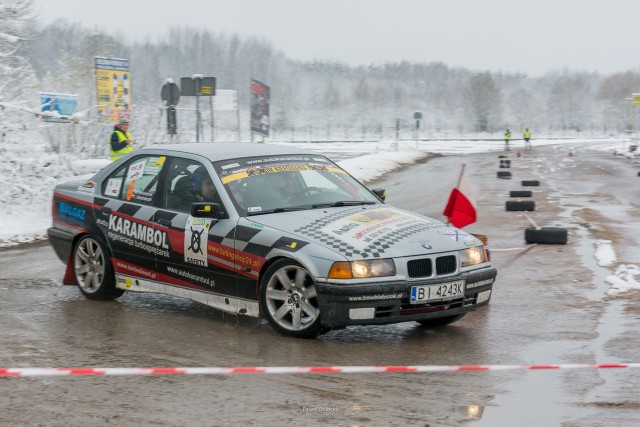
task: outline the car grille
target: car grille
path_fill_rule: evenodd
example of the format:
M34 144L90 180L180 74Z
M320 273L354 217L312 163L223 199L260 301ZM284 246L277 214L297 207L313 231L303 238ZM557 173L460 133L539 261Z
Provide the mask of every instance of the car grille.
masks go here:
M407 264L408 276L412 278L428 277L432 275L432 264L431 259L427 258L423 259L410 260Z
M424 258L407 261L407 272L409 278L416 278L429 277L433 275L433 263L431 258ZM436 271L436 275L440 276L450 274L456 272L457 264L456 257L453 255L446 255L448 256L439 257L435 259Z
M456 271L456 257L452 255L447 256L436 258L436 271L438 275L450 274Z
M477 299L477 294L469 294L456 300L435 302L425 304L413 305L404 300L402 304L398 305L376 307L375 318L381 318L399 316L408 316L453 309L475 304Z

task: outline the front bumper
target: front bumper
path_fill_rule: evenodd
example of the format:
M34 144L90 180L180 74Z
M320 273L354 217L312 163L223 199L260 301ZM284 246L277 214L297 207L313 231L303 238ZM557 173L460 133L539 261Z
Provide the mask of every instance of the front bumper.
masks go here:
M491 291L498 271L493 267L487 267L482 269L463 273L453 276L429 280L374 283L359 285L347 285L317 284L317 298L321 314L321 322L324 327L340 327L352 325L388 324L450 316L468 312L487 305L490 299L485 291ZM464 297L453 300L419 304L410 304L411 286L435 285L458 280L465 280ZM486 299L478 304L478 296L481 292Z

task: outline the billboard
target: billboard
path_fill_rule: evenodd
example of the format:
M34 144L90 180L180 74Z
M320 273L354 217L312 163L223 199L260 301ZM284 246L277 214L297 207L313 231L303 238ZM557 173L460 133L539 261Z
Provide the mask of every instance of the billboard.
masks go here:
M256 80L252 80L250 88L251 132L259 133L265 136L269 135L270 120L269 116L270 94L270 87Z
M237 91L233 90L217 90L214 99L214 107L215 111L238 111L238 102Z
M105 120L113 122L117 121L119 117L125 117L130 118L131 112L131 96L129 66L128 59L99 57L95 57L95 66L97 93L98 110Z
M65 94L44 92L40 92L41 100L41 108L43 120L49 122L54 122L67 123L71 121L71 116L77 112L78 102L78 95L74 94Z

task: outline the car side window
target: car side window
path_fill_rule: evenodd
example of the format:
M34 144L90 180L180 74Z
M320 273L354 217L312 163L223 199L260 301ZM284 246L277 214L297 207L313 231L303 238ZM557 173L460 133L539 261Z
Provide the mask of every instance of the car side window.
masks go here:
M172 158L169 167L164 188L164 193L165 208L187 213L190 212L191 204L197 202L208 202L217 203L222 206L221 200L210 175L205 166L201 163L190 159Z
M107 179L103 181L102 188L102 194L105 196L119 199L121 194L124 176L126 169L126 165L123 165L110 175Z
M119 199L149 205L153 204L157 189L160 173L164 165L166 158L165 156L152 155L134 158L123 169L123 185L119 195ZM110 184L107 183L107 189Z

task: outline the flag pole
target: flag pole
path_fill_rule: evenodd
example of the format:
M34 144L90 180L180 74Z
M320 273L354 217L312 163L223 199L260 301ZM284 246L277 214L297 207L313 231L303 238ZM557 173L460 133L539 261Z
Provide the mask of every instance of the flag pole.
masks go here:
M459 188L463 175L466 165L464 162L461 167L461 170L457 184L455 188Z
M461 181L465 168L466 164L464 163L463 163L461 168L461 172L460 172L457 184L455 188L459 188ZM450 223L450 219L451 218L447 217L447 221L446 225L449 225Z

